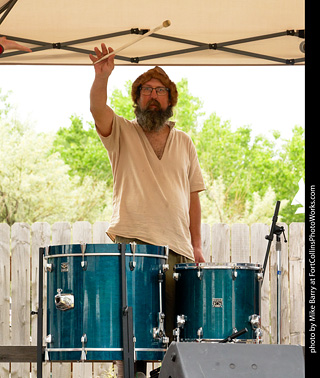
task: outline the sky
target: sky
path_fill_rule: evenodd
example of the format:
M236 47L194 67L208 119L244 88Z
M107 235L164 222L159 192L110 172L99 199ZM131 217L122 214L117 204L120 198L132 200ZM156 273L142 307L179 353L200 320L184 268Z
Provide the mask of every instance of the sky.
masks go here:
M172 81L177 82L184 78L188 79L190 93L200 98L204 104L203 109L208 117L213 112L224 121L229 121L233 129L247 125L251 127L254 135L262 134L270 137L272 129L280 131L283 139L291 138L293 126L297 125L305 127L305 67L297 65L293 66L233 66L163 67ZM89 94L94 76L94 70L92 66L34 66L0 65L0 86L3 94L12 91L8 102L15 107L17 117L24 122L28 122L34 126L37 131L54 132L61 127L68 127L70 123L70 115L75 114L82 117L84 121L93 121L89 109ZM116 66L109 80L109 94L115 88L124 89L124 85L127 80L133 81L142 73L152 67L140 66Z

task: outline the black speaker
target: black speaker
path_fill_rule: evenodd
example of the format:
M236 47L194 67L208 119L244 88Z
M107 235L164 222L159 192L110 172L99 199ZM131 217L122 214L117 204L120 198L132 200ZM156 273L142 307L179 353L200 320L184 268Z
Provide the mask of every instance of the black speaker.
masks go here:
M287 377L294 378L301 378L305 377L305 360L302 346L288 345L241 344L240 343L228 344L220 343L172 342L169 347L165 355L160 371L159 378L231 378L235 377L240 378L283 378Z

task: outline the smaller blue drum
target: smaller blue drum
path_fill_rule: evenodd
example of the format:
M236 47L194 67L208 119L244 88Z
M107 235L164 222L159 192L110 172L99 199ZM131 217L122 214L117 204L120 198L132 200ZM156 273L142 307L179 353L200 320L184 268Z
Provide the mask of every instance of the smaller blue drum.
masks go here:
M259 264L244 264L228 263L221 265L214 263L188 263L186 264L175 264L174 269L174 277L177 281L176 286L176 295L177 301L176 308L177 324L176 335L180 341L221 341L242 330L247 329L245 333L237 338L238 341L249 342L261 342L260 317L260 298L262 270Z
M47 355L51 361L98 360L123 360L122 319L121 274L121 256L118 244L74 244L72 245L49 246L45 258L47 262ZM167 248L150 245L132 245L126 244L126 261L127 305L133 309L133 327L135 359L156 361L162 360L167 346L161 336L165 333L162 324L162 295L165 291L160 286L159 273L164 271L167 261Z

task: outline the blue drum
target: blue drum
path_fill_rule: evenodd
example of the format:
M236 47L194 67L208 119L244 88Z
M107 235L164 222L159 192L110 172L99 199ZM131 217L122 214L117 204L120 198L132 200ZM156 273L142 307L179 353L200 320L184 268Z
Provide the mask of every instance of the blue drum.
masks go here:
M121 266L120 244L74 244L72 245L50 246L47 250L45 258L47 262L47 343L46 354L49 360L55 361L101 360L106 361L123 360L122 321ZM153 361L162 360L166 349L163 326L162 297L163 290L159 278L159 272L163 272L167 263L167 248L149 245L136 245L126 244L125 248L127 295L128 306L132 307L135 360Z
M174 331L177 341L205 341L220 342L235 333L247 329L245 333L234 339L243 342L261 342L260 313L260 299L262 272L260 265L256 264L247 264L227 263L222 265L214 263L187 263L174 265L176 284L176 294L177 302L175 311L177 318L177 327Z

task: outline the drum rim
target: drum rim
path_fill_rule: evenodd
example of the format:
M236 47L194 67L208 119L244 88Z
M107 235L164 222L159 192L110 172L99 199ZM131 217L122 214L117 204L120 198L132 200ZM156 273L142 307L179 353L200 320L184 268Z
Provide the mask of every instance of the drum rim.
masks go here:
M71 244L52 245L48 245L45 249L44 259L53 258L69 257L90 256L120 256L121 252L118 248L118 243L74 243L76 244L70 243ZM162 245L161 246L150 244L136 244L136 248L135 253L131 248L131 244L126 244L125 256L150 257L158 257L168 259L168 246ZM80 249L83 245L85 250ZM111 247L108 252L107 249L108 247ZM59 253L49 253L53 251ZM106 249L104 252L104 246ZM100 252L96 252L97 249Z
M249 263L225 263L209 262L206 262L202 263L182 263L176 264L174 265L174 269L214 269L212 268L221 269L251 269L258 270L262 269L262 265L261 264Z

